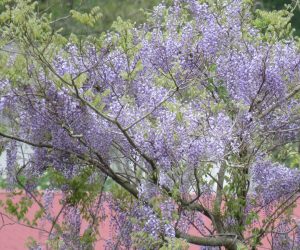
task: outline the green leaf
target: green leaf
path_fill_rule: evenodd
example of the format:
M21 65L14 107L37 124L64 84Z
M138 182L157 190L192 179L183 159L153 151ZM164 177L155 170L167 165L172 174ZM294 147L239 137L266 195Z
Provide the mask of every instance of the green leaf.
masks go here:
M81 13L75 10L71 10L70 13L72 17L73 18L77 21L81 23L82 24L93 27L102 16L101 12L99 7L95 7L89 12L91 13Z
M74 81L76 86L78 89L82 88L83 84L86 82L87 78L87 74L80 74Z

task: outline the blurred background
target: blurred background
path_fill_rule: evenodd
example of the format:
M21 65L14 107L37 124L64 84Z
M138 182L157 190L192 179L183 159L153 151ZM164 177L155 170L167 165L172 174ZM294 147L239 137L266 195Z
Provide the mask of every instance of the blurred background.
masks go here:
M160 0L38 0L40 12L45 12L52 13L54 20L58 20L54 25L58 27L63 27L63 34L67 35L76 31L77 34L85 35L93 33L100 33L109 29L113 21L119 16L123 19L129 19L138 24L144 22L146 17L142 9L149 11L156 5L162 1ZM95 6L99 6L103 15L102 19L98 23L94 28L83 28L78 24L69 18L67 18L71 9L74 9L81 12L87 12ZM268 10L279 10L283 8L285 4L290 4L296 0L254 0L256 8ZM300 36L300 10L299 7L295 9L294 16L292 20L292 25L296 30L295 34Z

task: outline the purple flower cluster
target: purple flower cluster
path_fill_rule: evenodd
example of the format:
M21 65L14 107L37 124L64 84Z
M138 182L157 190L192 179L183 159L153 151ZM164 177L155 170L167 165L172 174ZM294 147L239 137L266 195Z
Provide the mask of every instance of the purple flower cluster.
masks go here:
M273 234L272 241L272 249L277 250L289 250L293 249L293 244L290 237L289 238L289 233L291 230L289 223L283 219L284 220L281 220L277 226L275 231L271 233Z
M299 191L300 183L300 174L299 170L294 169L290 169L284 166L275 163L275 164L270 161L258 161L252 168L251 173L253 180L253 187L254 191L258 198L262 199L263 204L271 204L269 203L280 201L280 199L294 194Z
M16 141L12 141L8 143L6 150L6 161L7 165L6 166L7 180L9 189L13 189L16 184L16 180L17 176L16 177L17 171L17 157L18 149Z
M64 221L67 228L63 233L62 238L63 242L63 246L62 249L70 248L71 249L81 249L80 235L81 223L81 217L79 209L75 207L70 206L64 210Z

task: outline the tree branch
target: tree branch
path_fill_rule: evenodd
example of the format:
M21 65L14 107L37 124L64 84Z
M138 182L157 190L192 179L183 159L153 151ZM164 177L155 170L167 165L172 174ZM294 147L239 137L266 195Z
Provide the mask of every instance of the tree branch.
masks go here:
M233 238L234 235L222 236L202 237L193 236L185 233L183 233L177 230L176 233L176 237L179 238L185 239L187 242L192 244L204 246L222 246L229 250L237 250L237 241L236 237Z

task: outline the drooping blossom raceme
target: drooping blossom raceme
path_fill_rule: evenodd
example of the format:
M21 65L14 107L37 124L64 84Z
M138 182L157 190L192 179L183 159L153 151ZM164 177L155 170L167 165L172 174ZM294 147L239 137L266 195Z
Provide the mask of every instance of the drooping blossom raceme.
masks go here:
M80 212L79 212L78 208L72 207L68 207L65 211L64 213L66 226L67 228L64 232L62 236L64 244L65 245L61 248L63 249L67 248L80 249L81 245L79 236L80 232L81 224Z
M280 250L280 249L284 250L288 250L293 249L293 241L292 243L291 239L288 234L289 234L290 228L289 224L287 221L281 220L283 221L280 221L273 233L272 244L272 248L275 250ZM294 245L295 248L297 246L295 245Z
M17 169L17 150L18 150L16 141L12 141L8 144L6 154L6 160L7 164L6 168L7 176L7 180L10 186L11 187L13 188L16 184L17 183L16 179Z
M255 180L253 189L254 188L257 198L261 198L263 203L267 205L273 202L280 201L281 198L288 198L292 193L298 192L299 188L300 179L300 175L299 171L291 169L281 165L272 163L271 161L262 161L256 163L252 170L253 179Z

